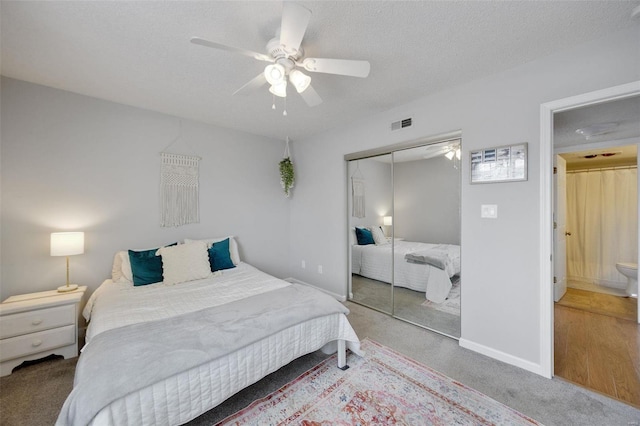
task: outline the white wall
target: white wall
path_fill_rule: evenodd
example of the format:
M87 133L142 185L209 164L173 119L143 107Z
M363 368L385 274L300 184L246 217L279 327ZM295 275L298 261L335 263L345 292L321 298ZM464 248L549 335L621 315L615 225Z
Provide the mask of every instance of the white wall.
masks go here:
M465 345L535 371L541 363L539 272L540 231L539 112L542 103L640 79L640 56L638 50L639 26L496 75L445 91L355 123L350 126L312 137L297 145L297 169L299 178L291 207L291 270L294 277L345 296L347 285L346 169L343 158L345 154L460 129L462 133L462 271L464 285L462 289L462 341ZM469 185L468 155L470 150L519 142L529 142L529 176L526 182ZM499 218L491 220L480 218L480 204L498 204ZM392 134L389 129L391 121L412 116L414 126ZM322 276L310 264L324 264ZM300 259L307 259L307 269L300 269Z
M433 243L460 244L460 168L454 168L454 164L460 164L442 156L418 161L399 162L394 164L394 226L395 236L404 238L408 241L415 241Z
M53 289L65 282L65 259L49 256L49 237L51 232L67 230L84 230L86 239L86 254L71 257L71 280L94 289L110 275L113 253L122 249L152 247L188 238L234 235L238 237L242 258L260 269L280 277L288 277L289 201L283 195L279 180L278 166L284 147L283 142L184 120L181 139L168 151L188 154L190 149L202 157L200 171L200 223L176 228L160 228L159 223L159 190L160 152L177 137L179 130L178 118L3 77L1 97L2 261L0 296L2 300L15 294Z

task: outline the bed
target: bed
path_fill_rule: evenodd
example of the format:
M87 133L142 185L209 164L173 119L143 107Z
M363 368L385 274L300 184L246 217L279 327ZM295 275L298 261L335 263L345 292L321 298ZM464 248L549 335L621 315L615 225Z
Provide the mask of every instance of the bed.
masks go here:
M460 246L449 244L434 244L406 241L395 239L393 246L393 265L394 285L425 293L425 298L435 303L441 303L445 301L452 287L451 277L460 274ZM359 245L357 243L352 245L352 273L387 283L391 283L392 271L392 244L375 244ZM442 256L444 265L437 266L416 260L411 260L411 254L421 254L425 255L428 253L437 253Z
M359 341L346 316L348 309L328 295L305 285L286 282L269 275L239 260L236 249L233 267L211 272L205 277L178 283L164 282L138 286L114 273L111 279L105 280L89 299L83 313L89 323L84 346L77 364L73 390L65 402L56 425L173 425L185 423L216 406L240 390L252 384L296 358L319 349L329 353L338 351L339 367L344 367L346 347L359 354Z

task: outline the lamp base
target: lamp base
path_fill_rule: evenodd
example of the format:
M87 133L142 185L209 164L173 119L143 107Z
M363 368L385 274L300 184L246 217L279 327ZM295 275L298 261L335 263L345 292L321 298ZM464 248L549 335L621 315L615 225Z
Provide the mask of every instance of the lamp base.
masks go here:
M61 286L57 288L57 291L60 292L70 292L75 290L79 287L78 286L77 284L70 284L62 286Z

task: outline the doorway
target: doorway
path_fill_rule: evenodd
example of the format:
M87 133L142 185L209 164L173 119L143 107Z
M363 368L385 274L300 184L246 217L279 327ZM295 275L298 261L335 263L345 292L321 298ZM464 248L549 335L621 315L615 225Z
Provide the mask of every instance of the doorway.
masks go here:
M640 95L640 81L556 101L541 105L541 155L540 159L541 181L541 246L540 255L541 275L540 300L541 312L541 369L543 374L550 378L554 376L554 291L553 280L554 272L553 258L554 254L553 239L553 194L552 172L554 141L554 115L560 112L574 110L583 107L625 99ZM629 143L639 143L636 139L634 141Z
M635 263L638 256L638 208L637 145L617 146L615 140L610 147L574 152L575 148L559 148L564 153L556 154L557 167L554 171L557 183L565 183L565 192L560 184L556 184L554 212L556 216L554 275L557 279L554 286L564 283L564 292L554 293L554 375L581 386L640 407L640 378L634 368L640 352L629 344L640 339L640 327L637 322L637 298L627 295L628 279L617 270L617 262ZM566 221L560 227L562 206L566 206ZM560 249L559 234L565 239L565 250Z

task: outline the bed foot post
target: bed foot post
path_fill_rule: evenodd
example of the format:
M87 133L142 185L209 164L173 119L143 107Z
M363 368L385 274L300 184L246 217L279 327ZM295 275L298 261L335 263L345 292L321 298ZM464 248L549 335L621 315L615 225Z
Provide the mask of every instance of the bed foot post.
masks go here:
M344 340L338 340L338 368L344 371L345 370L349 368L349 367L346 363L346 341Z

